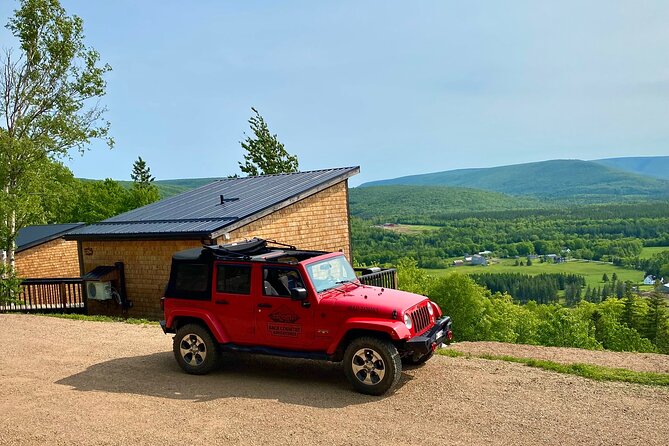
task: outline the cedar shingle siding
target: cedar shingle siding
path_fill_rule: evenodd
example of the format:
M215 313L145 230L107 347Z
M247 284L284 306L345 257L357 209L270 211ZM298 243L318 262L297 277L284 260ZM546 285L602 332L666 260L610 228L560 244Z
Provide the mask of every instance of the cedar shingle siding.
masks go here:
M255 236L295 245L299 248L329 251L343 251L350 260L350 247L347 179L342 181L230 232L229 238L219 237L216 243L227 243ZM202 245L200 240L91 240L81 239L84 273L98 266L111 265L118 261L124 262L127 294L134 305L127 313L132 317L147 317L156 319L162 317L159 304L168 280L172 255L177 251ZM89 314L119 314L119 308L113 303L89 301Z
M76 241L66 241L62 238L58 238L17 253L15 255L17 275L22 278L68 278L79 277L80 273Z

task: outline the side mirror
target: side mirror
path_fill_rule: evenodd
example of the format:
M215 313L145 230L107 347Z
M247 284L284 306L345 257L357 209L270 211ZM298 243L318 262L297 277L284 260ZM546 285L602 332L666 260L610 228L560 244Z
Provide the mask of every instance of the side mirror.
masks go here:
M291 300L296 301L306 301L308 296L307 294L307 290L304 288L297 287L295 288L291 288L290 290L291 296Z

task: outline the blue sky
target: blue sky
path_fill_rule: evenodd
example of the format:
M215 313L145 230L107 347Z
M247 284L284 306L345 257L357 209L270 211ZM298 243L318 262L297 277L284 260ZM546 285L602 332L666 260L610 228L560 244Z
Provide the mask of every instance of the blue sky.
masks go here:
M669 143L669 2L663 1L376 1L280 1L107 1L61 0L67 11L83 17L88 44L97 49L114 70L108 77L108 93L102 102L108 106L116 147L111 151L97 143L82 157L76 154L67 163L78 177L128 179L133 161L142 155L158 179L224 176L237 172L243 153L239 143L247 129L252 106L257 108L289 151L299 156L301 170L360 165L362 171L351 184L405 175L472 167L484 167L561 158L595 159L608 157L668 155ZM4 0L0 5L0 16L4 23L18 3ZM4 29L0 34L1 48L15 43Z

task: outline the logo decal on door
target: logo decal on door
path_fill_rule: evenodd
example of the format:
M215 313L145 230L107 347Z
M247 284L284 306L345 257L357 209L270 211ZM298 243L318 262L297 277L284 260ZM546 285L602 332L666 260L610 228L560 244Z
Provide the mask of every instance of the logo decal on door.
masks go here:
M269 334L273 336L288 337L297 337L301 332L301 326L295 323L301 318L287 306L284 305L268 315L269 319L274 322L268 322L267 327Z
M286 323L291 324L295 323L299 320L299 316L288 308L286 305L280 307L275 311L269 314L269 317L272 321L280 323Z

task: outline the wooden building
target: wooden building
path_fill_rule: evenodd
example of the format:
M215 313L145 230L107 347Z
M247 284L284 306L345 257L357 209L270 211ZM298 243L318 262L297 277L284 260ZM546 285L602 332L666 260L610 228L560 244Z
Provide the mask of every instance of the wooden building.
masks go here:
M67 234L66 238L77 242L82 273L89 273L97 267L110 266L122 261L127 299L134 303L127 313L131 317L161 318L160 301L167 283L172 255L176 251L213 243L222 244L254 237L259 237L297 246L302 249L341 251L350 259L350 229L348 199L348 178L359 172L359 166L297 173L224 179L88 226L81 227ZM98 302L89 300L89 314L119 314L120 308L112 301Z

